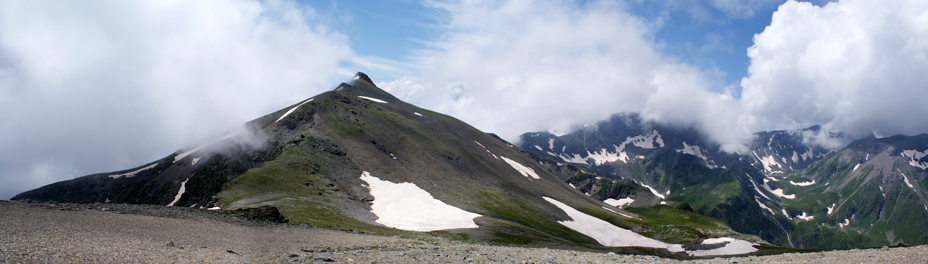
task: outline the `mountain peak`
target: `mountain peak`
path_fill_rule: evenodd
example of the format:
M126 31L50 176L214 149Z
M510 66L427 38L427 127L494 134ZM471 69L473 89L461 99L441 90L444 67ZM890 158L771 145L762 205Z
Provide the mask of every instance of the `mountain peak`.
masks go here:
M362 80L367 82L371 84L375 84L372 81L365 73L361 72L357 72L353 77L353 79L358 80Z
M367 75L362 72L357 72L349 83L342 83L333 90L337 92L343 92L351 95L369 97L371 98L393 102L400 102L400 100L389 93L377 87Z

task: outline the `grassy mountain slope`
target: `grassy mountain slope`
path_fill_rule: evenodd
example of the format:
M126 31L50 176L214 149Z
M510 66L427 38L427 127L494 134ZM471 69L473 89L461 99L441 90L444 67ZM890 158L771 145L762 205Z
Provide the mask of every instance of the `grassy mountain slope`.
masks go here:
M410 105L377 88L366 75L360 73L351 82L250 122L244 128L181 150L161 160L130 170L91 175L50 185L21 194L16 198L85 202L141 203L229 210L273 207L290 223L381 234L418 236L417 233L391 228L380 224L371 204L375 200L369 184L360 178L365 171L383 181L413 184L444 204L481 215L473 220L479 227L444 230L432 233L457 238L511 244L526 244L606 249L597 241L562 224L572 220L566 212L543 198L549 197L597 219L667 242L692 247L709 237L728 236L761 243L760 238L737 234L720 221L677 208L663 207L625 211L592 198L563 182L561 178L573 172L554 169L552 161L539 161L515 147L454 118ZM600 184L598 192L609 193L634 192L646 199L645 188L632 182ZM653 248L636 248L634 252L661 253Z

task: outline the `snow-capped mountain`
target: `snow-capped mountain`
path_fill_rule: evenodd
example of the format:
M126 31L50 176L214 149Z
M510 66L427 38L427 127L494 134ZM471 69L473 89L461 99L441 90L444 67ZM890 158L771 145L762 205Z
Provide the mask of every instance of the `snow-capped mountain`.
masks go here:
M597 200L630 207L649 206L662 203L689 208L701 214L724 220L736 231L757 235L766 240L784 246L812 248L841 248L892 245L899 243L918 244L928 243L928 238L918 235L901 236L889 231L914 227L923 228L928 222L922 213L927 209L924 188L924 169L928 168L928 144L919 145L918 137L870 138L861 140L842 148L825 148L822 139L837 142L847 141L840 133L822 131L819 125L799 130L756 133L748 153L725 153L692 128L670 126L644 121L635 114L618 114L608 120L560 136L545 132L526 133L521 136L521 147L542 157L577 166L581 172L601 175L606 179L590 179L591 184L579 185L572 183L583 177L561 178ZM849 218L834 219L833 215L845 212L881 211L888 205L864 194L881 190L901 190L900 186L906 187L902 204L909 209L922 208L922 210L895 211L896 220L868 220L860 223L853 212ZM612 185L621 181L632 181L646 188L650 195L632 192L604 192L598 190L614 188L601 183ZM867 169L866 162L850 162L854 157L863 158L886 157L877 173L868 170L866 175L857 164ZM861 226L883 223L867 232L848 231L856 222ZM883 186L873 183L878 177ZM896 182L909 183L891 185Z
M841 141L847 140L841 134L822 130L821 126L816 125L805 129L787 131L785 130L762 132L755 133L753 140L750 146L751 153L743 153L754 158L756 164L760 164L760 167L767 173L775 173L803 169L822 158L827 154L835 149L830 149L825 147L821 144L810 142L819 137L825 137L826 140Z
M391 235L418 235L411 232L431 232L439 235L494 243L581 247L685 257L722 252L733 254L752 252L758 249L724 251L732 241L750 244L766 243L755 236L739 234L720 221L685 210L666 207L625 209L616 202L594 199L563 181L562 177L576 177L579 170L539 156L526 155L522 150L453 118L408 104L380 89L363 73L358 73L352 81L342 84L332 91L299 101L293 105L249 122L244 129L231 132L183 149L162 159L128 170L91 175L49 185L17 195L16 199L35 199L85 203L101 202L140 203L230 211L270 207L289 223ZM642 193L645 187L626 181L599 190L613 194ZM656 136L623 144L629 149L662 144ZM641 182L665 190L666 185L656 185L650 179Z

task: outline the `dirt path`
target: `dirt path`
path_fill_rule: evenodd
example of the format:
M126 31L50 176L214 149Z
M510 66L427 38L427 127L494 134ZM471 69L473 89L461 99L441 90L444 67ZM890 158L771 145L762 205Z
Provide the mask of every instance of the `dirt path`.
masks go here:
M679 261L647 256L622 255L547 249L493 246L472 244L437 239L423 240L368 235L283 225L264 225L251 223L220 215L158 206L30 204L0 200L0 263L311 263L315 262L396 263L427 262L480 263L675 263ZM738 258L721 258L685 262L692 263L928 263L928 246L904 248L860 250Z

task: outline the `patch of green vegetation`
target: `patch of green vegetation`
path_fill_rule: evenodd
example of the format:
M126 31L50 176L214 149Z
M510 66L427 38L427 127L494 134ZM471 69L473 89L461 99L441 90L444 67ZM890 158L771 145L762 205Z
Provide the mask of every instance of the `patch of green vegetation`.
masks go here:
M693 210L698 212L709 211L714 208L719 204L730 198L738 195L741 190L740 183L736 181L721 183L709 183L698 185L690 185L686 189L674 194L670 199L688 203Z

